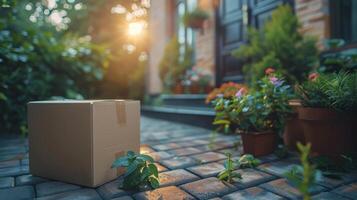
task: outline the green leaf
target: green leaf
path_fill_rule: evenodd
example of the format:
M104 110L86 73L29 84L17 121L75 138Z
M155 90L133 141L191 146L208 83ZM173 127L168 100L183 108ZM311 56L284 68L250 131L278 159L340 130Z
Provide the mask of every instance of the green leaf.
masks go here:
M229 175L229 172L226 170L223 171L218 174L218 179L222 180L226 180Z
M140 180L143 181L148 177L151 175L150 170L149 168L145 166L142 171L141 175Z
M134 158L136 156L135 152L131 151L128 151L127 154L128 158Z
M143 159L141 160L147 161L151 163L155 162L153 161L155 160L151 157L147 155L141 154L140 154L136 157L141 159Z
M155 164L149 164L148 166L150 170L151 173L157 178L158 178L158 170Z
M213 122L213 125L223 125L230 124L230 121L226 120L217 120Z
M127 167L129 164L128 158L126 156L122 156L124 157L121 157L114 161L111 167L113 168L122 167Z
M150 176L152 177L149 177L149 181L152 188L154 189L158 188L160 184L158 179L154 177Z
M137 165L141 164L138 160L134 160L132 163L131 162L127 168L126 172L126 176L129 175L137 169L140 167Z

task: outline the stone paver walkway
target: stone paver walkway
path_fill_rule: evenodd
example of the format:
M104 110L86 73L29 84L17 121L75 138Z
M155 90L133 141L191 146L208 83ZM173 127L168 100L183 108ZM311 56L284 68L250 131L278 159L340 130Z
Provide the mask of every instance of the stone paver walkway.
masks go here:
M238 136L218 135L213 144L210 140L210 130L150 118L142 117L141 136L142 143L141 152L153 156L160 171L160 177L161 187L152 191L125 191L118 188L118 180L107 183L97 188L88 188L33 176L29 174L28 166L29 160L27 152L28 148L27 139L12 136L0 135L0 199L8 200L15 199L37 199L41 200L64 199L96 200L104 199L127 200L135 199L139 200L150 199L154 200L207 199L225 200L246 199L264 199L268 200L283 199L302 199L297 189L290 184L283 178L283 174L299 161L293 156L281 161L272 155L260 158L263 163L257 169L238 169L243 177L242 181L233 184L229 184L218 180L215 176L223 169L224 151L231 151L236 158L242 153L236 147ZM357 172L347 174L339 180L325 178L313 189L314 199L329 199L338 200L357 199Z

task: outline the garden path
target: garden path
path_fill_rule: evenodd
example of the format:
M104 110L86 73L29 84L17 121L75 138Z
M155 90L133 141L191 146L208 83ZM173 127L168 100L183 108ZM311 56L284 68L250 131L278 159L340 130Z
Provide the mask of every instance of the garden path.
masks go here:
M216 178L217 174L222 170L225 157L224 152L229 151L237 158L241 153L241 149L237 147L238 136L218 135L212 140L210 131L205 129L146 117L142 117L141 124L141 152L153 156L159 169L161 186L157 190L141 192L118 190L118 180L107 183L97 188L87 188L79 186L32 176L29 173L28 165L29 161L27 152L28 148L27 139L9 135L0 135L0 199L31 199L36 198L41 200L60 199L79 199L83 200L108 199L122 200L139 199L166 199L170 200L181 199L222 199L227 200L232 199L301 199L300 192L283 178L284 172L290 169L294 164L298 163L298 158L293 153L288 159L279 159L273 155L261 157L262 164L255 169L242 169L237 171L242 172L243 180L234 184L223 183ZM325 178L313 189L314 199L357 199L357 172L353 172L343 176L341 180L336 180Z

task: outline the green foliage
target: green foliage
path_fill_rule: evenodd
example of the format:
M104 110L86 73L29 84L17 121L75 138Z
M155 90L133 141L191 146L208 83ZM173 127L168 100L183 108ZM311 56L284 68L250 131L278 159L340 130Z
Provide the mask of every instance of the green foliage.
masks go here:
M304 199L305 200L309 200L311 199L311 195L310 193L311 189L321 177L321 173L320 172L316 170L316 166L315 165L311 165L309 161L309 156L311 149L311 144L308 144L305 146L298 142L297 146L299 150L300 154L300 158L301 164L303 166L295 166L289 171L285 173L285 175L288 179L290 181L297 186L297 187L302 194Z
M226 181L230 183L234 182L238 179L242 179L242 177L240 173L233 171L236 169L234 161L233 162L231 153L226 153L227 158L224 163L224 165L225 169L218 174L218 179L221 180Z
M13 1L9 7L0 8L1 17L0 22L0 110L1 114L0 118L0 132L13 133L26 132L26 105L28 101L35 100L43 100L53 98L63 98L80 99L93 97L97 92L97 86L104 75L107 58L107 53L104 46L93 44L88 37L80 37L74 34L57 32L54 27L46 26L41 26L28 21L26 12L17 12L20 10L24 10L25 2L19 2Z
M297 88L297 90L304 106L309 107L329 108L341 111L357 111L357 72L351 73L341 72L337 73L316 75L312 80L307 81Z
M249 29L249 44L241 46L241 47L233 52L233 55L238 58L244 60L245 65L243 67L244 74L247 81L250 85L255 86L257 81L264 76L264 69L272 66L280 73L287 77L287 82L292 83L304 80L308 72L310 71L317 61L317 50L315 46L315 39L303 37L301 33L298 31L299 27L298 19L297 18L288 5L283 5L273 12L271 20L266 23L261 32L253 28Z
M191 12L186 13L183 18L183 23L184 21L185 26L189 26L190 22L196 20L205 20L209 18L209 14L206 11L199 8L197 8Z
M249 154L244 154L246 155L242 155L236 162L240 169L241 168L254 168L258 166L261 162L260 160L255 158L253 155Z
M158 171L156 166L155 166L153 158L147 155L141 154L136 154L132 151L128 151L126 156L121 157L114 161L112 165L112 168L124 167L126 170L122 187L125 189L137 189L141 187L150 186L154 189L159 187Z
M160 62L159 68L160 72L160 77L163 82L166 91L170 91L173 86L181 81L183 77L185 72L188 68L192 66L192 49L188 46L184 44L184 54L180 53L182 48L182 46L175 35L166 46L164 52L165 52Z
M357 49L351 49L340 51L339 51L335 49L341 47L345 44L344 40L340 39L330 39L325 42L325 44L327 48L327 52L321 54L320 65L317 70L321 73L337 73L341 71L346 71L350 72L357 71Z
M227 129L228 126L234 125L238 126L238 129L245 132L257 132L271 130L282 132L285 122L286 117L291 113L291 109L287 101L293 97L290 86L285 84L285 81L278 75L270 74L259 81L259 88L250 91L245 95L239 92L238 91L234 98L228 99L221 97L217 98L213 102L215 106L216 116L213 124L221 127L221 129Z

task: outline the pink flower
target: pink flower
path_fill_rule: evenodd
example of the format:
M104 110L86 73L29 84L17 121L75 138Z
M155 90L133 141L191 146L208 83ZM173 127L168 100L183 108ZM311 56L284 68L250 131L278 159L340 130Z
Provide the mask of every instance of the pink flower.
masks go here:
M235 95L237 98L241 98L245 92L244 88L243 88L239 89L239 90Z
M275 69L271 67L269 67L265 70L265 74L268 75L269 75L275 72Z
M282 85L283 83L283 81L278 79L278 78L274 76L270 76L272 77L269 77L270 82L275 86L278 87Z
M310 79L308 80L315 81L319 76L319 74L317 73L311 73L308 78Z

